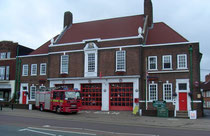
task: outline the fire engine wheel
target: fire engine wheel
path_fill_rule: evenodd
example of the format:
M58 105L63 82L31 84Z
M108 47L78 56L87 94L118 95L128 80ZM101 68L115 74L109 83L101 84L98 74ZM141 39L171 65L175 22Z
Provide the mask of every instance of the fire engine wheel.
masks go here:
M56 113L61 113L61 111L60 107L56 107Z
M77 114L79 112L76 111L74 112L71 113L73 114Z
M43 107L44 106L40 105L40 111L43 111Z

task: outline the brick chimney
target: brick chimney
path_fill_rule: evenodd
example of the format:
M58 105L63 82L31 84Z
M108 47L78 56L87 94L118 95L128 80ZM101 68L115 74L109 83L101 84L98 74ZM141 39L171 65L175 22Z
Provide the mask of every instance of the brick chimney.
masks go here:
M71 12L70 11L66 11L64 14L64 26L63 27L67 26L68 28L71 24L72 26L73 20L73 16Z
M205 76L205 82L206 82L210 81L210 74L209 74Z
M153 8L151 0L144 0L144 15L147 16L148 14L148 27L151 27L153 23Z

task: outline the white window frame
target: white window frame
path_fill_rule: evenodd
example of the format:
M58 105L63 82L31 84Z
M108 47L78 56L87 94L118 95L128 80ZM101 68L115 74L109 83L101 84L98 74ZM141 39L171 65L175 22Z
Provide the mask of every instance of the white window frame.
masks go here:
M148 70L157 70L157 56L149 56L148 59ZM150 67L151 63L150 60L151 58L155 58L155 68L154 69Z
M22 67L22 76L28 76L28 64L23 64Z
M6 59L7 55L6 57L6 52L2 52L1 54L0 52L0 59Z
M6 66L6 78L5 76L6 80L9 80L10 70L10 66Z
M206 101L206 108L210 108L210 101Z
M210 97L210 91L206 91L206 95L204 96L209 97Z
M158 99L158 84L156 83L150 83L149 86L149 101L151 102L159 100ZM155 99L151 99L151 90L152 92L151 87L153 86L157 87L156 88L155 92L156 91L154 94L156 95L156 98Z
M172 97L173 88L172 87L172 83L170 83L166 82L168 83L163 83L163 100L165 100L167 102L171 102L173 98ZM165 98L166 96L167 91L170 91L170 98L172 99L167 99ZM172 90L166 90L166 87L164 86L170 86L170 89Z
M85 59L84 57L85 62L84 69L85 73L84 71L84 77L97 77L98 67L98 48L95 43L91 42L89 43L87 43L84 49L84 55ZM95 67L94 71L89 71L88 68L89 65L88 60L88 55L91 54L95 54Z
M116 72L121 71L125 72L126 70L126 51L124 50L119 50L121 51L116 51Z
M88 72L94 72L96 67L95 66L95 55L96 57L95 53L88 53Z
M187 69L187 55L185 54L178 54L177 57L177 69ZM183 56L185 57L184 62L185 60L185 66L184 67L182 66L181 68L180 64L180 60L179 57L180 57Z
M11 56L11 52L7 52L7 58L9 59Z
M47 66L46 63L41 63L40 66L40 75L46 75Z
M35 95L36 95L36 86L33 85L30 87L30 100L35 100ZM35 88L34 92L33 92L33 89L32 88ZM34 98L32 98L32 95L34 95ZM33 93L35 93L33 94Z
M39 85L39 89L45 89L46 87L46 85L45 87L42 83L40 87Z
M172 70L172 55L166 55L162 56L162 66L163 70ZM167 57L169 57L169 62L170 60L169 64L170 62L170 67L169 68L165 68L165 64L164 66L165 62L166 64L165 59Z
M64 55L66 54L62 55L61 54L60 68L60 74L68 74L69 68L69 55ZM67 57L65 61L64 58L64 57ZM64 68L64 66L65 66L65 67Z
M31 64L31 76L36 76L37 74L37 64Z

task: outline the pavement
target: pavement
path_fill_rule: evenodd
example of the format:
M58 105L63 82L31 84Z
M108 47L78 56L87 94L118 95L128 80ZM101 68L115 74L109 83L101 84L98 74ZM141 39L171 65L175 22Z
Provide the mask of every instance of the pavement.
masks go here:
M179 118L169 118L153 117L145 116L133 115L131 111L111 111L107 112L99 111L87 111L85 110L81 111L77 114L57 114L53 112L45 112L47 111L42 112L38 110L17 109L3 108L2 112L0 109L0 115L19 116L23 117L42 118L52 119L63 120L69 120L85 122L93 122L109 124L110 124L137 126L151 127L166 128L184 129L203 130L210 131L210 118L201 118L194 120Z

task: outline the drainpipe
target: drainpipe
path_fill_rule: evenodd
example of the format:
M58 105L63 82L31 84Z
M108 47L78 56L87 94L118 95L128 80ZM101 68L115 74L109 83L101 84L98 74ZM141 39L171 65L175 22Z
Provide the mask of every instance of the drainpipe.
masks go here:
M193 110L193 69L192 60L193 58L192 57L193 49L191 44L189 48L190 58L190 89L192 90L190 90L192 94L191 97L192 104L191 105L191 110Z
M17 46L16 60L16 66L15 70L16 68L15 73L15 89L13 97L15 103L16 99L16 97L17 93L16 95L17 91L17 84L18 76L19 72L18 74L18 69L19 57L18 59L19 53L19 46Z
M18 75L17 88L20 89L20 82L21 68L21 59L18 58Z
M147 64L147 56L145 61L146 63L146 71L145 69L146 73L145 75L146 75L145 88L145 101L146 111L148 109L147 96L147 87L148 81L147 83L148 78L147 80L148 73Z

